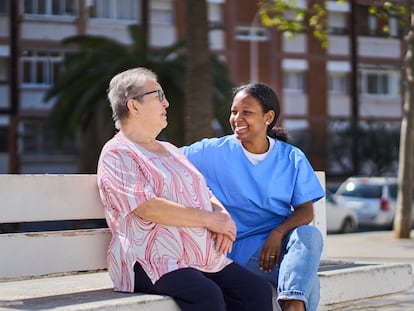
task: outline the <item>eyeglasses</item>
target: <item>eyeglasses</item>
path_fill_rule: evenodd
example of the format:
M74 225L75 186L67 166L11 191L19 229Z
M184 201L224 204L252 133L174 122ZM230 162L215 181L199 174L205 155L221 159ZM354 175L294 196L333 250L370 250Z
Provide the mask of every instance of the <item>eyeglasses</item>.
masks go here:
M133 98L139 101L146 95L153 94L153 93L157 93L158 97L158 100L161 102L163 102L165 98L165 95L163 91L159 90L153 90L155 91L150 91L136 96Z

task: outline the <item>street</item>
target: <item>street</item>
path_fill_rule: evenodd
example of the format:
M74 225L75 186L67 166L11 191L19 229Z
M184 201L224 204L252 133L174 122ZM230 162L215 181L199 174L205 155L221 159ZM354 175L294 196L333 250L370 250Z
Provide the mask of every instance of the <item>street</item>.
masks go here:
M326 242L326 259L360 262L402 263L410 263L414 271L414 231L412 231L410 239L395 239L393 236L393 231L375 231L369 230L356 233L346 234L328 234ZM409 291L400 294L378 297L366 300L336 305L331 310L341 310L345 311L358 310L394 311L398 310L407 311L414 311L414 286Z

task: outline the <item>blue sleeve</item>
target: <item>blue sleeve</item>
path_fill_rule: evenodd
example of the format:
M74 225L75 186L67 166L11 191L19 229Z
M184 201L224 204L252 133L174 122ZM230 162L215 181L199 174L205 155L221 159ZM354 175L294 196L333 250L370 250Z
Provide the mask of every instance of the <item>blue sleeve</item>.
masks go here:
M184 154L190 162L192 162L194 166L196 166L199 171L203 168L203 164L206 164L207 161L205 161L204 156L204 152L203 143L202 141L198 141L188 146L184 146L179 149L184 153Z
M314 170L304 154L297 162L297 172L295 186L292 199L292 206L297 206L304 203L308 201L312 201L314 203L326 195L321 184Z

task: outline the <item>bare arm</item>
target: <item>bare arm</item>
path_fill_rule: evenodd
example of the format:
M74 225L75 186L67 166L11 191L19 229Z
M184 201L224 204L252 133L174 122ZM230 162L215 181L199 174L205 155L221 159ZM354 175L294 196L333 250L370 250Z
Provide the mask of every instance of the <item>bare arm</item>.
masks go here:
M283 241L283 237L293 229L301 225L309 224L313 219L313 203L309 201L297 206L296 206L294 211L286 220L286 221L276 228L272 230L265 242L262 248L260 259L260 267L265 271L270 272L275 264L278 264L280 260L282 241Z
M224 254L230 253L232 250L233 240L231 239L227 236L223 234L217 233L216 235L216 232L213 236L216 242L216 250L221 253ZM213 195L211 198L211 201L214 212L215 211L229 215L228 211L225 208L219 200Z
M310 200L294 208L294 212L287 218L285 222L275 229L275 230L279 231L285 235L293 229L301 225L304 225L308 224L312 221L314 216L313 211L313 204Z
M236 234L236 227L233 221L228 214L222 212L216 211L211 212L192 208L188 208L175 202L160 198L155 198L145 202L137 207L133 212L136 215L146 220L161 224L173 226L198 227L206 228L215 233L219 233L223 234L233 241L234 241Z
M221 212L222 212L226 214L230 214L228 212L219 200L213 195L211 198L211 203L214 211Z

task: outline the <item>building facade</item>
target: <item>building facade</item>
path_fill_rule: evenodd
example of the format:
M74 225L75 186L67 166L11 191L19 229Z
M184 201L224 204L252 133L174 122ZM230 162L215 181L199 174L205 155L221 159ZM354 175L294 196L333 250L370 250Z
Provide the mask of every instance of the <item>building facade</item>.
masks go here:
M258 1L248 0L208 0L208 16L212 29L209 34L211 50L227 63L231 80L236 84L257 81L266 83L276 90L280 98L282 112L279 124L289 130L298 144L305 142L308 155L314 168L324 170L333 175L344 173L339 161L350 162L349 156L336 160L329 157L330 150L327 146L335 129L347 126L355 119L359 122L382 122L392 127L399 127L402 113L402 93L403 61L405 46L402 27L397 16L391 16L386 22L389 27L389 36L385 37L381 30L384 21L367 13L370 1L356 1L355 8L348 2L327 1L329 42L329 47L325 50L309 31L297 34L290 39L275 29L269 29L261 26L259 10ZM61 72L60 68L65 55L69 50L61 44L61 39L78 34L103 35L117 40L127 45L131 43L127 29L129 24L141 24L141 0L20 0L18 16L20 30L18 43L19 103L18 146L21 173L76 173L76 142L70 141L60 147L53 140L54 134L46 120L54 102L43 102L43 97ZM0 173L6 173L10 159L7 140L10 124L10 116L7 112L10 107L10 63L11 57L10 0L0 0L0 113L0 166ZM167 46L185 36L184 12L185 0L149 0L149 22L150 46L156 48ZM313 1L297 0L297 7L307 9Z
M231 0L227 3L225 23L231 34L227 33L226 47L228 52L227 58L232 78L239 83L256 80L269 84L278 92L282 105L280 125L288 129L293 136L302 137L306 142L306 150L314 167L326 171L332 175L344 173L344 166L352 167L352 154L336 159L329 156L332 152L329 143L336 129L348 126L355 119L362 125L375 121L394 130L399 128L402 114L402 100L403 60L406 49L403 34L403 29L398 16L390 15L386 22L367 12L373 1L354 1L356 5L352 8L350 2L326 1L327 12L328 48L324 49L310 31L297 34L291 40L275 29L268 29L260 26L259 9L255 1L243 1ZM314 1L297 1L298 7L308 10ZM389 27L389 35L385 34L382 30L385 22ZM353 41L351 24L354 26L355 40Z

